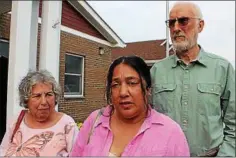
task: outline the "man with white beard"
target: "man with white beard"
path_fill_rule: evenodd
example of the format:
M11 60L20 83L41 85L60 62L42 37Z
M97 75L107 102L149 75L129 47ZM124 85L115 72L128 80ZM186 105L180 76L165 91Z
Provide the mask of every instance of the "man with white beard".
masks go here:
M166 24L169 28L175 54L172 55L154 64L155 65L151 68L152 84L152 96L151 101L157 111L164 113L180 124L187 138L190 148L191 156L235 156L235 101L235 70L229 62L221 57L207 52L197 43L198 35L204 29L204 22L200 8L195 4L191 2L177 2L174 5L169 14L169 20L166 20Z

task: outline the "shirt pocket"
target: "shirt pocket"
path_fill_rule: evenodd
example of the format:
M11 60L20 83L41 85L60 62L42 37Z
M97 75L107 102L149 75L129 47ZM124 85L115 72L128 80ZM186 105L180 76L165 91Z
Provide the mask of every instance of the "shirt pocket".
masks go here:
M167 83L169 84L158 84L154 86L154 93L152 93L153 101L154 106L157 107L157 111L164 113L170 113L173 109L174 102L175 96L175 92L177 85L172 83Z
M214 83L198 83L197 85L198 93L197 97L198 105L198 110L201 115L211 116L220 115L221 113L220 97L221 95L221 88L220 84Z

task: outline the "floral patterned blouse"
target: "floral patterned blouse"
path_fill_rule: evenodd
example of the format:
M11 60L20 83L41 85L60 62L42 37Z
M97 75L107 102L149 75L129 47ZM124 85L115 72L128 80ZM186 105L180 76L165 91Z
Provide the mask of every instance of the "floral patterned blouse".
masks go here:
M16 118L13 122L7 129L1 144L0 156L57 156L68 156L71 150L76 136L78 132L77 126L73 119L69 115L64 114L60 120L53 126L49 128L43 129L34 129L30 128L22 121L20 126L18 130L14 136L12 144L10 142L10 138L13 132L15 126Z

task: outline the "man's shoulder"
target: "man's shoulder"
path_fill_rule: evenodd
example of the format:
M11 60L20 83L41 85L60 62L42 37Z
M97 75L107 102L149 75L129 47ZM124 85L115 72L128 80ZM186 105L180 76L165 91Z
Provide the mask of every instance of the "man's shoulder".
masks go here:
M204 52L204 57L208 59L209 60L215 61L219 61L226 64L230 63L228 60L223 57L210 52Z
M157 67L161 66L170 65L170 63L174 63L173 62L175 55L172 55L166 58L164 58L156 62L153 66L153 67Z

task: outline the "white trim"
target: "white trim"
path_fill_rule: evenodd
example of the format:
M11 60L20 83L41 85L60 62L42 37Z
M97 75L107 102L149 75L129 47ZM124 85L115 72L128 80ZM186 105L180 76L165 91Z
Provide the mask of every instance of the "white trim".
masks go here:
M75 76L79 77L83 75L82 74L78 74L70 73L65 73L65 75Z
M161 46L163 46L166 42L168 40L163 41L160 45ZM173 45L172 44L170 48L169 46L169 52L172 48L173 50Z
M98 43L103 44L110 47L121 47L123 48L127 46L125 45L113 44L105 40L103 40L101 39L90 35L79 31L65 26L63 25L61 25L61 31L63 31L71 34L74 35L90 40ZM38 23L42 24L41 23L41 21L42 21L40 17L38 19ZM11 12L8 13L11 14Z
M90 40L98 43L103 44L110 47L117 47L117 45L112 44L109 42L96 37L90 35L79 31L73 29L65 26L63 25L61 25L61 30L63 31L71 34L74 35ZM39 17L38 19L38 23L42 24L41 23L41 18Z
M76 95L70 94L65 94L65 89L64 92L64 97L67 98L83 98L84 96L84 58L86 57L79 55L77 55L69 53L65 53L65 55L67 55L75 57L82 58L82 69L81 74L77 74L80 75L77 77L81 77L81 83L82 81L81 86L82 86L81 89L81 95L77 94L78 95L74 94ZM70 74L65 72L64 75L64 76L66 75L70 75ZM72 76L78 76L76 75L72 74L74 75ZM65 86L65 81L64 84ZM66 65L66 62L65 63Z
M10 43L9 42L9 40L3 39L0 38L0 42Z
M148 64L153 64L161 60L146 60L144 61Z
M166 42L168 40L164 40L160 45L161 46L163 46Z
M82 98L80 99L86 98L84 96L80 95L64 95L64 98L74 98L72 99L78 98Z
M112 44L111 43L106 41L93 36L87 34L76 30L70 28L62 25L61 28L62 31L78 36L79 36L86 39L102 44L112 47L116 47L116 45Z
M123 47L127 46L124 43L114 32L102 19L97 13L96 15L96 11L95 13L92 8L88 5L86 1L82 1L78 0L76 1L82 6L83 6L86 11L88 11L89 14L92 15L92 16L102 28L104 28L111 37L116 41L118 46Z

